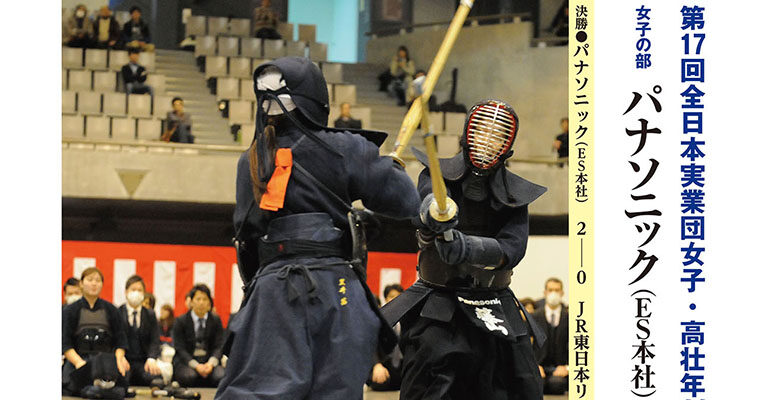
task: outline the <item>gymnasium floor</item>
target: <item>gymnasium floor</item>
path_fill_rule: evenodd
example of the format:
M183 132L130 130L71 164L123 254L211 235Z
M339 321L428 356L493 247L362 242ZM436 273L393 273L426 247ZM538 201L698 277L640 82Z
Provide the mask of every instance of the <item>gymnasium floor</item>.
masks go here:
M364 400L397 400L400 392L375 392L369 391L365 393ZM201 394L201 400L212 400L216 390L207 388L200 388L195 390ZM543 400L565 400L569 399L567 395L562 396L546 395ZM138 395L135 399L144 400L150 399L155 400L158 398L156 398L146 395ZM76 400L81 398L73 397L68 397L66 396L61 398L64 400ZM137 388L141 390L145 388Z

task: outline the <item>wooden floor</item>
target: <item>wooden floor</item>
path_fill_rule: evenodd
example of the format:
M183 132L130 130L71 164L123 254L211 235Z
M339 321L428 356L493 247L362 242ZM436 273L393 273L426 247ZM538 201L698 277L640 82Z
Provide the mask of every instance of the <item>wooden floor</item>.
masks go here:
M399 392L380 392L366 391L364 398L366 400L395 400L399 399ZM204 388L198 388L193 390L195 390L201 394L201 400L212 400L216 392L216 389ZM568 400L568 395L560 396L546 395L543 400ZM138 395L135 399L144 400L150 399L155 400L158 398L151 397L150 395ZM62 400L76 400L81 398L64 396ZM136 388L139 389L148 389L146 388Z

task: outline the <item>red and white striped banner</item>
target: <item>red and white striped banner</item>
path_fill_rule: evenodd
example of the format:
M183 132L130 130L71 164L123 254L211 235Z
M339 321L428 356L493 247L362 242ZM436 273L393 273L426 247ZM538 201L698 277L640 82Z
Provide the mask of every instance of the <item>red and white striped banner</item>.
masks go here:
M145 282L147 291L156 296L156 310L164 304L173 305L176 316L187 311L184 302L185 296L195 283L204 283L211 289L215 306L225 325L230 313L236 311L242 300L242 282L237 270L235 250L230 247L152 244L73 241L62 241L62 284L71 276L79 278L84 269L95 266L103 272L105 280L101 297L117 306L125 302L125 282L133 274L139 274ZM370 252L368 264L368 283L373 292L382 296L381 289L390 284L399 283L406 288L416 281L416 253L396 253Z

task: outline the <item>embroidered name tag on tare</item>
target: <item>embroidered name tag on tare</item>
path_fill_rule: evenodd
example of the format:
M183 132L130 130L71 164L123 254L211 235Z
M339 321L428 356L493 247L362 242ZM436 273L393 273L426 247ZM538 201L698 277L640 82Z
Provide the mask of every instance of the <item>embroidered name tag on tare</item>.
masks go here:
M485 330L498 336L509 337L509 331L505 323L506 318L500 300L496 298L490 299L467 299L457 296L460 307L472 322L477 326Z

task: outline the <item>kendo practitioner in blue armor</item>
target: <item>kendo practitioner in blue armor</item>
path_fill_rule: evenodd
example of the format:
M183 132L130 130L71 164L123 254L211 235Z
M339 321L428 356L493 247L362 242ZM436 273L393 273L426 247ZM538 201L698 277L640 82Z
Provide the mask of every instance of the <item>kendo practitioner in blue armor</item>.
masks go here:
M125 397L129 381L125 377L130 368L125 352L128 347L127 337L117 308L99 297L103 287L103 274L96 268L92 267L84 270L81 276L82 298L64 308L62 314L62 350L66 360L62 369L63 396L80 396L86 398L121 399Z
M430 217L429 208L434 201L429 168L424 169L419 175L418 190L423 199L417 224L419 281L381 309L391 326L400 320L401 328L400 347L404 355L401 390L401 399L511 399L530 400L542 398L542 382L531 345L531 333L537 341L543 341L543 333L537 331L531 317L522 307L509 287L513 270L524 256L528 238L528 205L547 190L514 174L503 164L510 155L518 126L517 116L511 106L499 100L486 100L469 109L461 141L463 151L451 158L439 160L448 196L458 205L458 216L447 222L440 222ZM413 148L418 159L428 168L428 157Z
M319 69L308 58L286 57L262 64L253 72L254 90L257 100L256 133L252 147L239 158L234 223L240 272L246 286L243 305L230 325L229 354L226 374L217 391L216 399L361 399L365 380L371 368L378 340L390 349L396 341L392 329L381 320L378 308L366 285L364 267L354 252L367 246L351 238L362 236L357 228L366 214L349 213L353 201L360 199L368 210L410 220L418 212L420 201L413 183L403 169L388 157L380 157L378 147L385 138L385 133L327 128L329 105L326 83Z

